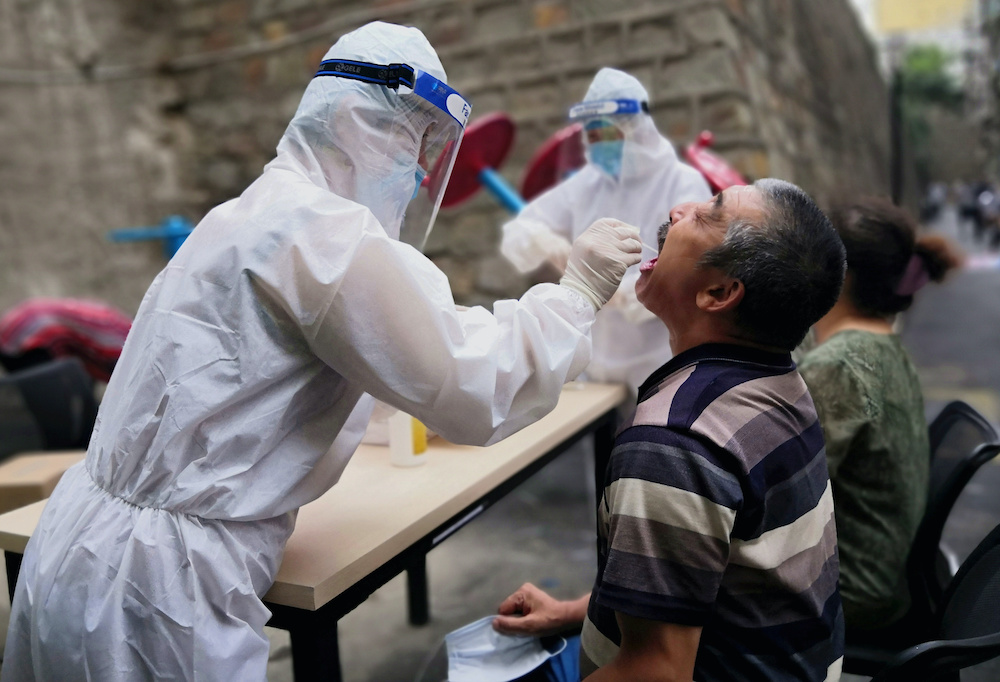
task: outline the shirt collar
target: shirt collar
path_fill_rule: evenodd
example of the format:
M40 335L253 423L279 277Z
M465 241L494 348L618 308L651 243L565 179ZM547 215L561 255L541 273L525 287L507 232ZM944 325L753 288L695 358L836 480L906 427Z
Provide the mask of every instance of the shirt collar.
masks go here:
M679 370L702 361L722 361L754 364L787 371L793 370L795 365L789 352L772 352L737 344L709 343L696 346L680 353L652 373L639 388L638 394L640 403L648 391L658 385L669 376Z

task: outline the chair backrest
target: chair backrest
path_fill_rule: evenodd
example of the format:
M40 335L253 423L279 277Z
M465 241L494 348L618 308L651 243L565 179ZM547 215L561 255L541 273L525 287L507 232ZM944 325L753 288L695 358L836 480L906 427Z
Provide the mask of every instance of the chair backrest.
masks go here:
M17 385L6 376L0 376L0 461L21 452L43 449L44 444L43 436Z
M938 636L942 639L964 639L1000 633L1000 525L998 525L977 547L962 565L945 594Z
M942 486L956 467L979 445L1000 440L995 429L980 413L963 401L954 401L946 405L930 425L929 433L931 456L930 499L934 499Z
M930 483L927 507L912 545L908 562L908 576L914 609L920 614L939 611L945 587L940 576L939 548L945 525L955 503L969 481L980 467L1000 453L1000 441L995 430L985 418L965 402L955 401L946 406L942 412L932 423L929 430L932 456Z
M891 682L917 680L959 680L959 670L1000 656L1000 526L997 526L977 547L965 561L946 591L941 616L933 640L910 648L900 654L874 678L872 682Z
M17 387L40 429L46 450L79 449L88 447L97 412L97 403L93 389L93 382L80 360L73 358L64 358L7 375L6 380Z

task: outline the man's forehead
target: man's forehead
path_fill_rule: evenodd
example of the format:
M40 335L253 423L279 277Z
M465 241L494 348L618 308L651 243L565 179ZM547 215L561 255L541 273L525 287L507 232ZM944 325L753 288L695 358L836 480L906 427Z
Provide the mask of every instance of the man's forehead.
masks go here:
M758 217L764 210L763 198L759 189L753 186L747 185L745 186L735 186L728 188L722 192L722 210L727 218L741 217L750 218Z

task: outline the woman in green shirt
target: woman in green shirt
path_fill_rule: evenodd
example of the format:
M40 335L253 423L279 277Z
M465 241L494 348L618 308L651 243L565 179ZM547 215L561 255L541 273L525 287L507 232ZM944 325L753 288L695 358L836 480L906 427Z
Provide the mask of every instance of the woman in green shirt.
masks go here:
M841 296L831 311L814 326L816 346L804 356L798 366L814 400L826 440L828 464L833 491L840 557L840 586L846 624L852 631L882 629L900 620L910 605L905 569L907 556L925 507L929 472L929 446L921 390L915 368L892 327L893 317L910 306L915 292L930 280L939 281L960 260L944 238L917 235L916 224L906 212L886 201L872 198L836 207L829 216L846 246L847 274Z

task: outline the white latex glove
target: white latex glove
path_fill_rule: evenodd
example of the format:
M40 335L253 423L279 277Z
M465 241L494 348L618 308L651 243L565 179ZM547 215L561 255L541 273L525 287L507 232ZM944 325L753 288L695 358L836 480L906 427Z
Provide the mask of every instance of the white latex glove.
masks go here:
M561 275L565 270L571 248L570 241L540 222L524 219L515 219L504 226L501 253L522 273L532 272L545 263L550 263Z
M559 283L580 293L599 310L614 294L628 267L640 262L642 247L639 230L635 227L614 219L604 218L595 222L582 233L573 244L565 274Z

